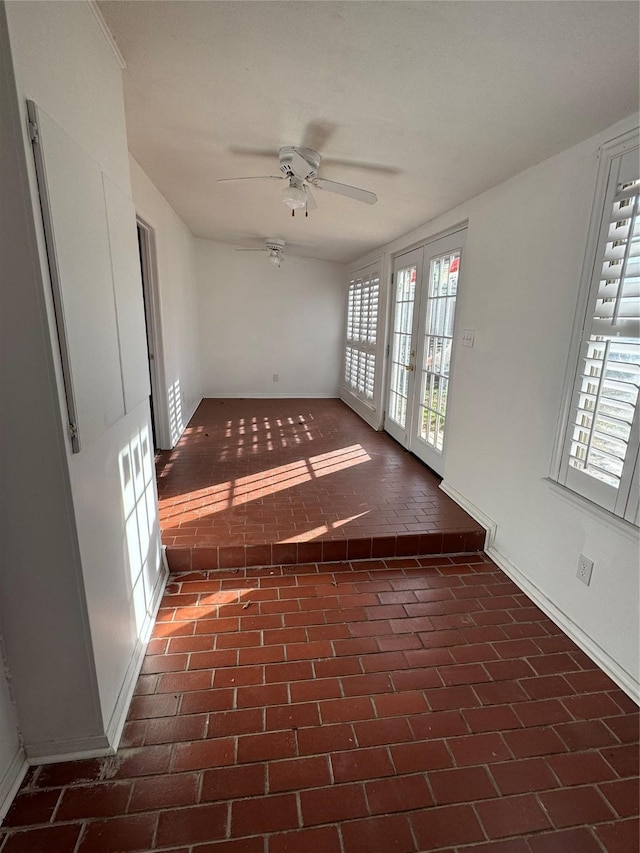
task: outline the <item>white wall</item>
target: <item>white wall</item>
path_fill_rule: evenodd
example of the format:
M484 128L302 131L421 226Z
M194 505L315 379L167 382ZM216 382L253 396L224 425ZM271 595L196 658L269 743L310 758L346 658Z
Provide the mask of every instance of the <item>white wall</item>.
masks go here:
M130 158L132 193L138 215L154 230L157 262L157 323L161 338L160 365L162 396L156 418L159 428L159 446L168 450L175 445L202 397L198 342L198 313L194 237L133 158Z
M9 280L6 324L15 353L4 365L3 385L7 390L11 450L5 487L11 491L9 515L2 518L11 566L4 576L1 596L8 660L13 672L18 714L28 756L33 760L61 757L65 753L107 749L117 741L162 582L154 477L125 481L121 474L125 454L134 455L150 426L147 400L126 401L132 371L141 371L141 347L131 345L131 330L122 323L115 351L122 374L123 414L113 423L106 423L73 457L62 426L59 359L51 342L52 314L32 156L24 119L26 98L32 98L89 157L125 198L131 195L120 67L88 3L23 2L7 4L8 27L16 81L22 151L15 149L16 164L27 170L30 186L15 187L15 209L23 213L22 253L15 258L16 272ZM123 260L132 272L138 268L133 205L129 201L131 230L128 251L118 249L114 287L128 287L122 295L131 313L142 318L140 281L123 275ZM95 354L75 351L76 367ZM135 488L139 513L133 518L129 505Z
M204 397L336 397L341 368L346 290L346 272L343 265L331 262L302 258L287 253L280 269L273 266L263 252L238 252L230 245L199 239L195 241L199 294L200 346Z
M387 282L392 256L467 219L469 223L456 322L457 343L448 415L448 439L444 488L467 507L498 525L492 553L505 569L630 692L638 696L639 608L637 531L606 516L583 500L569 501L546 481L550 468L597 171L597 146L637 124L637 116L539 165L384 247ZM575 576L580 552L596 561L591 586L585 587ZM475 347L460 347L461 329L475 329Z

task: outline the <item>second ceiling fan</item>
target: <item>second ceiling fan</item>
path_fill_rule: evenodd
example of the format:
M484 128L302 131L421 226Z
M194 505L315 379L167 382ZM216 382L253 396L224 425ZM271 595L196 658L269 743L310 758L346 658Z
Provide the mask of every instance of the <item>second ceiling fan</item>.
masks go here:
M284 204L290 207L294 216L296 209L305 209L307 215L309 210L317 207L311 191L311 187L345 196L370 205L377 203L377 197L375 193L345 184L317 177L318 170L322 157L315 151L306 147L283 146L278 149L280 175L243 176L243 177L221 179L217 182L228 182L246 180L271 180L286 181L281 197Z

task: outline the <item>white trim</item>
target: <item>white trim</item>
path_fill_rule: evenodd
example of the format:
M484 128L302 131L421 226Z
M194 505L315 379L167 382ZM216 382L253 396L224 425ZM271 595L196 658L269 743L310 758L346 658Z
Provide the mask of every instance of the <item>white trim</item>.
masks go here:
M340 389L340 394L339 399L343 402L359 416L373 429L377 431L382 430L382 414L376 407L365 402L356 396L343 385Z
M608 526L615 528L616 532L625 536L633 542L638 543L640 536L640 530L634 524L612 513L580 494L550 478L542 478L543 482L547 484L551 492L557 497L577 507L583 512L591 515Z
M492 546L495 539L497 528L497 524L472 503L461 493L452 486L443 479L438 487L485 529L486 535L484 546L485 550Z
M79 760L98 757L110 756L115 754L115 750L109 744L106 735L95 735L75 739L73 738L32 744L26 748L27 761L29 765L37 765Z
M603 670L633 701L640 705L640 682L624 669L603 649L515 567L504 555L493 546L486 549L486 553L498 566L539 608Z
M98 24L118 63L123 70L127 67L123 56L119 49L109 28L97 4L96 0L86 0L87 4L94 15Z
M145 654L147 645L151 634L169 575L165 546L162 550L162 567L153 592L151 606L147 614L130 661L110 720L107 726L106 733L109 743L115 752L118 747Z
M308 399L339 399L338 392L298 392L294 391L278 393L248 392L215 392L204 395L202 399Z
M21 746L17 751L9 766L0 780L0 825L8 811L27 772L29 765L24 752Z
M144 300L147 341L153 350L153 359L149 361L151 385L151 396L153 407L153 424L157 446L161 449L168 449L172 448L169 421L161 305L158 283L157 247L156 230L136 209L136 229L140 228L144 235L142 249L141 283Z

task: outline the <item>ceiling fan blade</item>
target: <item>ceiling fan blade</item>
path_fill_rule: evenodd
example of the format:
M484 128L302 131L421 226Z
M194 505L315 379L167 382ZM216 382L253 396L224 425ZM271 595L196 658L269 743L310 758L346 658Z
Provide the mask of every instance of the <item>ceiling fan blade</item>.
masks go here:
M271 175L267 176L246 176L230 178L222 179L218 179L217 182L227 182L247 180L266 180L271 179L279 181L283 179L283 176L278 176Z
M372 205L376 203L378 199L375 193L348 185L324 179L315 179L312 183L314 187L341 195Z
M262 252L269 251L265 248L236 248L235 251L240 252Z
M319 152L325 148L329 139L334 133L339 125L326 121L318 120L309 122L304 130L302 146Z
M307 201L307 205L306 203L307 210L313 210L317 208L317 205L314 197L310 189L309 185L305 185L305 190Z

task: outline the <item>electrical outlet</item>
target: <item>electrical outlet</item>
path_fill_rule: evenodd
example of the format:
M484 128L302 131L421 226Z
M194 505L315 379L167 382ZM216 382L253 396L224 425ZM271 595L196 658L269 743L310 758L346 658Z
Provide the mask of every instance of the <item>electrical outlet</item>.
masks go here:
M590 585L591 578L594 564L593 561L581 554L580 553L578 564L577 576L586 586Z
M464 329L461 340L462 345L468 347L474 347L475 332L474 330Z
M274 373L273 376L273 382L279 382L279 375L278 373Z

